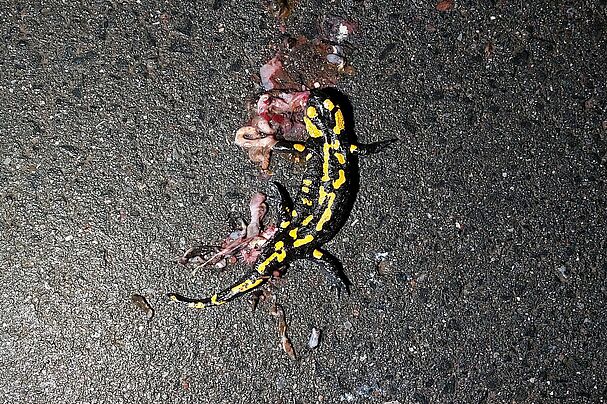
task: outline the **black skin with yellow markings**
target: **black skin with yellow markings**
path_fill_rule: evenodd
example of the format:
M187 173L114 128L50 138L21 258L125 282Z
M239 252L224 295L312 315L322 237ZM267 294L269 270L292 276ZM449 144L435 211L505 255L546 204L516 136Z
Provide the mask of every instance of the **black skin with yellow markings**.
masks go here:
M324 271L330 283L338 292L349 291L350 282L345 275L340 260L321 247L338 233L347 220L358 190L358 156L378 152L393 142L392 140L364 145L357 143L354 135L351 111L347 108L348 104L343 95L332 89L311 90L304 114L304 121L309 137L305 143L281 141L273 148L277 151L302 154L306 161L306 169L296 197L292 200L287 190L280 184L274 181L281 198L279 229L275 236L265 244L254 269L229 288L203 299L189 298L175 294L168 294L171 300L184 303L193 308L201 308L223 304L259 287L272 278L275 271L280 273L294 260L307 259L316 262Z

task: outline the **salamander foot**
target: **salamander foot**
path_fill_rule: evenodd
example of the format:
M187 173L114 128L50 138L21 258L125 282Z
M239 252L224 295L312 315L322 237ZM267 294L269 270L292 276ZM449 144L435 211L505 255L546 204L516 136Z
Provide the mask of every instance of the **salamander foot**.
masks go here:
M320 266L330 285L330 287L335 289L338 297L339 298L344 291L348 294L350 294L350 287L352 284L344 273L342 263L334 255L323 249L315 249L312 253L311 259Z
M364 156L378 153L383 151L389 148L390 146L399 141L399 139L392 139L388 140L375 142L367 144L354 144L350 146L352 153L360 156Z

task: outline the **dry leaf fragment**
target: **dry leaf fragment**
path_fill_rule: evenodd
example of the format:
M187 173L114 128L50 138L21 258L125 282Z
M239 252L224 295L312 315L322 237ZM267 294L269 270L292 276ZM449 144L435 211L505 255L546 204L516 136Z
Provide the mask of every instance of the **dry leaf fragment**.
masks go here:
M442 0L436 5L436 9L439 11L444 12L448 11L452 9L454 5L454 0Z
M495 48L493 43L490 41L488 42L487 42L484 48L484 53L486 58L488 58L492 55Z
M131 301L142 311L145 313L149 321L154 315L154 310L144 296L137 294L133 294L131 297Z
M284 336L286 337L281 337L281 343L284 351L286 352L290 359L295 360L296 360L296 355L293 347L288 337Z
M270 314L276 317L278 321L278 330L280 338L280 342L283 349L291 359L296 360L296 355L294 349L287 334L287 325L285 316L284 311L281 306L275 303L270 310Z

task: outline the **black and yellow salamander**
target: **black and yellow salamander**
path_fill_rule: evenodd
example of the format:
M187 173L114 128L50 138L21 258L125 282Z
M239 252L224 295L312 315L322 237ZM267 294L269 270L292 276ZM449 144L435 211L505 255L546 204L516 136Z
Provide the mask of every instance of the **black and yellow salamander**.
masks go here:
M358 188L358 156L378 152L395 140L362 145L355 141L351 116L338 102L340 94L331 89L320 90L312 90L306 105L303 118L309 138L305 143L280 141L274 147L275 151L300 153L306 159L306 169L296 197L293 201L286 189L280 183L274 183L280 195L279 218L279 229L272 239L265 243L253 269L232 286L207 298L190 298L175 294L168 295L171 300L187 304L190 308L202 308L221 305L259 287L295 260L306 259L316 262L323 268L332 287L340 291L349 291L350 282L345 275L340 260L322 247L339 232L349 216Z

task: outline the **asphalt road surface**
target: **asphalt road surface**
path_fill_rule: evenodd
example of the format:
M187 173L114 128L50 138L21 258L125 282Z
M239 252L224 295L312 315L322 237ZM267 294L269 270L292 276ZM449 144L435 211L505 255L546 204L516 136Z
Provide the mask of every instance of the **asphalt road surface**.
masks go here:
M281 34L274 18L258 1L206 0L194 6L187 2L97 1L78 6L52 1L2 2L0 14L0 403L341 403L390 403L601 402L606 399L607 194L606 2L600 1L455 1L454 5L420 1L301 0L286 24L287 33L314 36L319 19L331 13L357 22L360 34L350 60L356 72L336 84L353 103L358 138L367 142L397 137L401 140L392 150L361 162L361 191L347 225L327 247L342 259L353 286L352 295L336 299L313 263L298 262L273 292L284 309L298 360L290 360L279 345L276 323L262 304L253 315L245 298L204 312L171 305L164 295L168 291L204 296L236 279L244 269L193 272L175 262L184 249L198 242L217 243L232 229L231 218L246 217L252 192L272 190L240 149L232 144L235 130L247 120L246 103L262 91L252 76L272 56ZM301 167L286 159L274 159L275 179L292 188L300 180ZM156 312L151 320L130 301L133 293L145 296ZM321 344L313 351L306 347L312 326L322 330Z

